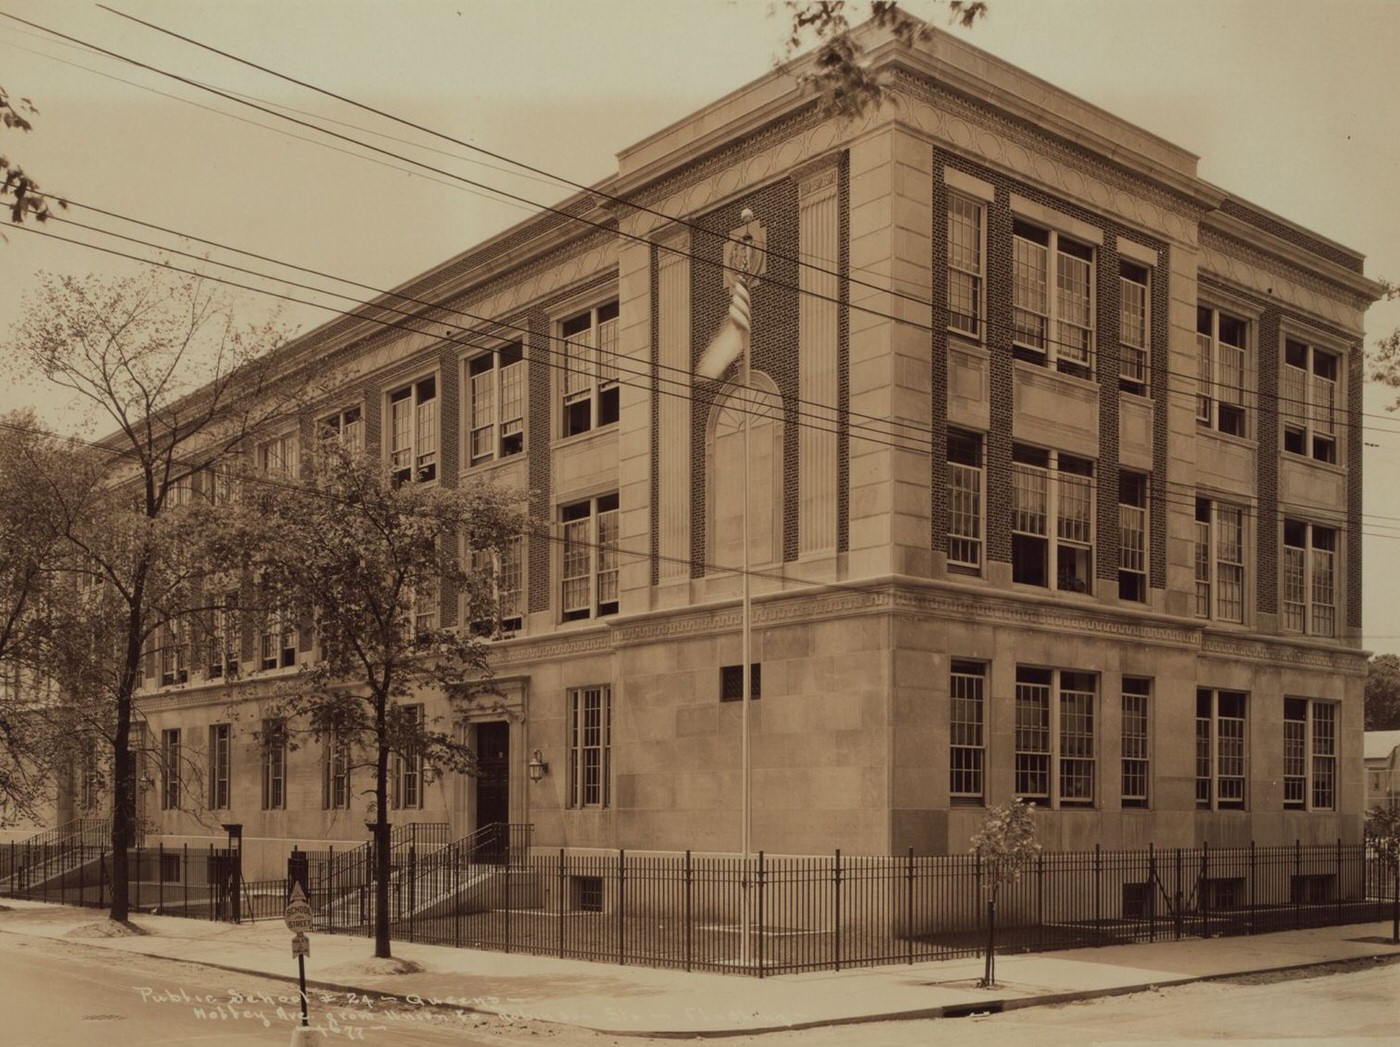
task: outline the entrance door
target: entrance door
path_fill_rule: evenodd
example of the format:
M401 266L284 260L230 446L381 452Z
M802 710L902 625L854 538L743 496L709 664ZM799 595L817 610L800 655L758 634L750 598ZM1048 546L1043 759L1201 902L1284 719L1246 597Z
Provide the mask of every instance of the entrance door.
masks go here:
M473 828L478 831L492 825L500 825L500 831L484 834L481 838L473 858L478 861L504 861L508 847L509 799L509 758L510 726L507 721L475 724L475 752L477 759L477 771Z

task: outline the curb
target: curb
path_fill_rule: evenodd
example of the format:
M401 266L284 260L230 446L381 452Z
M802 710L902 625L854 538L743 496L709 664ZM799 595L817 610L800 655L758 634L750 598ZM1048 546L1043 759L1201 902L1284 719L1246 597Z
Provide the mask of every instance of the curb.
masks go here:
M1184 976L1125 985L1011 997L990 997L985 1000L898 1011L834 1017L811 1021L771 1025L757 1024L742 1028L699 1030L615 1029L574 1022L561 1022L520 1012L481 1007L452 1005L450 1011L529 1021L566 1028L580 1028L603 1035L665 1039L718 1039L881 1022L953 1019L1118 996L1201 982L1218 981L1236 977L1329 967L1361 960L1400 959L1400 945L1390 944L1383 950L1334 959L1314 960L1207 974ZM123 953L176 963L187 963L209 969L297 984L297 976L214 962L124 948ZM409 997L421 997L420 993L400 992L308 978L307 988L322 991L363 994L431 1010L441 1009L427 1004L410 1004ZM100 950L104 946L80 939L61 939L0 928L0 933L89 945Z

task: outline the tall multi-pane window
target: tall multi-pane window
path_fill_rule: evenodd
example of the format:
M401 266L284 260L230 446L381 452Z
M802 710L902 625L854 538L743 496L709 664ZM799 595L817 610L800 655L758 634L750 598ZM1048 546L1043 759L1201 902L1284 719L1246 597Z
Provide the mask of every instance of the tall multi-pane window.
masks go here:
M277 609L267 613L259 639L259 668L266 670L291 667L296 664L298 640L298 629L295 623L295 615L287 609Z
M1018 444L1013 446L1012 489L1012 558L1013 582L1049 587L1053 578L1055 588L1065 591L1092 592L1093 518L1093 464L1088 459Z
M497 550L475 549L470 550L470 569L487 583L478 591L484 600L469 608L466 617L476 635L491 636L519 632L523 623L523 537L516 536L504 541Z
M947 439L949 514L947 545L948 562L951 566L976 570L982 566L983 534L983 479L982 438L980 434L950 428Z
M264 718L262 722L259 737L261 772L261 807L265 810L277 810L286 808L286 768L287 746L285 721L279 718Z
M1246 802L1246 696L1243 692L1198 688L1196 719L1196 807L1204 809L1244 809Z
M564 341L565 369L563 380L563 409L562 436L569 436L617 422L619 415L619 396L617 358L618 302L611 302L570 317L561 324L560 332Z
M1245 593L1244 582L1244 510L1240 507L1218 502L1207 498L1198 498L1196 502L1195 565L1196 616L1230 622L1243 622Z
M238 675L241 640L238 613L238 592L230 591L214 598L214 605L210 612L210 624L205 672L208 679L231 679Z
M469 463L474 464L512 456L523 451L525 407L525 370L521 343L515 342L467 360L468 401Z
M209 725L208 760L208 797L210 810L226 809L230 805L231 725L226 723Z
M361 408L357 405L343 409L321 419L319 425L320 439L336 442L354 455L364 451L364 425Z
M611 494L565 506L560 510L563 531L562 618L567 621L614 614L618 611L618 575L619 561L616 546L619 522L618 494Z
M389 396L388 411L388 432L390 465L396 482L427 482L437 479L439 431L438 406L435 377L429 376L392 391Z
M439 585L431 583L422 583L412 592L408 602L412 629L411 636L416 640L426 637L437 631L439 626L439 612L441 595Z
M162 729L161 740L161 808L167 810L179 808L181 801L181 778L182 774L181 753L181 730L177 728Z
M1119 598L1144 603L1147 598L1147 503L1148 479L1145 474L1124 470L1119 473Z
M1248 322L1210 307L1197 307L1198 392L1197 397L1197 419L1200 424L1227 434L1242 437L1246 435L1245 402Z
M1149 706L1151 691L1151 680L1143 678L1123 677L1121 691L1121 802L1124 807L1147 807L1149 800L1150 770L1150 729Z
M1286 697L1284 701L1283 738L1284 778L1284 808L1289 809L1311 809L1330 810L1336 807L1337 729L1335 703L1303 698Z
M1143 395L1147 389L1150 359L1149 286L1149 269L1125 259L1120 261L1120 333L1119 344L1120 366L1120 389Z
M348 739L337 734L327 739L323 754L323 809L348 809L351 804L351 753Z
M424 769L422 756L418 743L424 723L424 705L412 704L400 707L394 711L400 719L397 732L400 736L392 770L392 804L396 809L409 809L420 808L423 804L423 783Z
M982 204L957 194L950 194L948 200L948 324L951 329L981 340L983 332L983 244L984 212Z
M299 441L296 432L289 432L259 444L256 453L258 469L267 476L283 479L293 479L297 477L299 469Z
M1337 464L1337 429L1340 410L1339 379L1341 358L1336 354L1293 339L1286 339L1280 391L1279 413L1283 421L1284 451L1332 464Z
M1019 356L1086 378L1091 374L1094 332L1094 249L1055 232L1016 219L1013 225L1013 306L1014 340Z
M1094 710L1097 678L1088 673L1027 667L1017 667L1015 697L1015 789L1018 796L1044 803L1050 807L1092 805L1095 797L1095 758Z
M1284 624L1287 629L1319 636L1334 636L1336 632L1336 569L1337 533L1336 529L1286 519L1284 523L1283 596Z
M184 622L176 617L166 622L161 629L162 640L160 654L161 683L166 686L186 683L188 679L188 639Z
M954 801L981 801L984 797L984 769L985 747L984 724L986 665L978 662L955 660L951 662L949 682L950 796Z
M569 693L569 807L610 807L610 774L611 718L610 687L604 685L570 689Z

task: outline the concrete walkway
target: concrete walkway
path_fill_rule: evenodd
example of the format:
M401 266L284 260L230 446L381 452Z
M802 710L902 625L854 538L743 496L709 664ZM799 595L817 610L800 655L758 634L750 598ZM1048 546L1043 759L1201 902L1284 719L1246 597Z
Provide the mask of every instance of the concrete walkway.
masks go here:
M394 942L394 956L420 964L422 971L406 974L376 973L369 939L313 933L306 977L321 991L312 994L312 1008L364 1008L369 997L379 1019L465 1022L482 1013L577 1026L618 1035L719 1036L868 1021L939 1017L1071 1001L1217 977L1373 957L1400 956L1400 946L1389 944L1389 922L1206 940L1196 939L998 957L996 990L977 989L983 961L970 959L758 978L665 970ZM211 966L230 971L229 990L239 989L233 972L296 980L288 930L275 920L239 926L172 917L139 915L134 921L148 936L76 939L86 945ZM102 911L59 907L6 899L10 911L0 912L0 932L71 940L69 931L102 918Z

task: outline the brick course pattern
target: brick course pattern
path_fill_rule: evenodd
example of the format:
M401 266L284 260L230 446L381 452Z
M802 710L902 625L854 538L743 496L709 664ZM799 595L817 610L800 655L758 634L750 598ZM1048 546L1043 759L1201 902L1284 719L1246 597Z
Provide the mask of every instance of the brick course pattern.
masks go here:
M751 368L769 374L781 393L783 408L783 560L797 559L797 468L799 411L798 394L798 204L796 183L785 180L771 184L696 220L691 249L691 322L692 370L726 316L731 297L723 282L722 252L729 233L741 225L740 212L748 206L767 231L767 271L751 294ZM703 577L706 572L708 484L706 454L707 425L721 383L697 382L693 386L691 446L693 490L691 512L691 577ZM735 362L726 378L737 378L739 364Z
M1095 370L1099 395L1099 459L1096 463L1097 510L1095 543L1096 577L1105 581L1116 580L1119 562L1117 506L1119 473L1119 281L1116 237L1120 235L1158 251L1158 265L1153 269L1151 305L1152 373L1148 394L1154 403L1150 522L1150 586L1161 589L1166 585L1166 524L1167 414L1166 410L1168 323L1167 253L1165 243L952 154L933 149L931 361L931 547L944 549L948 523L946 451L948 371L946 216L948 192L942 173L946 166L993 184L996 199L986 205L986 322L990 391L990 432L986 434L986 560L1010 562L1011 436L1014 414L1012 226L1009 198L1012 192L1104 231L1104 243L1096 249Z

